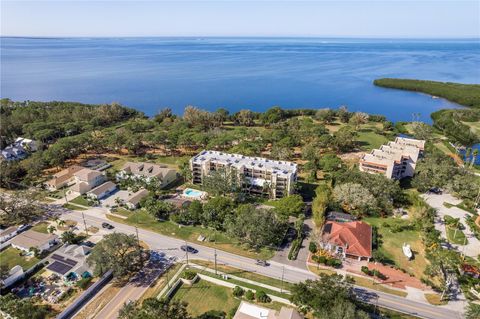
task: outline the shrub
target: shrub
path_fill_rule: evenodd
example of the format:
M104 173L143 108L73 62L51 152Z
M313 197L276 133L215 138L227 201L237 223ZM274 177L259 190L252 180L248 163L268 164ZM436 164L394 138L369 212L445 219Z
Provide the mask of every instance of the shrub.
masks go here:
M372 274L371 272L367 266L362 266L361 269L361 271L365 274L369 276L373 275Z
M257 301L264 303L268 303L272 300L271 299L263 290L258 290L256 294L256 297Z
M302 244L303 239L301 236L300 238L295 238L297 239L293 240L288 256L289 261L290 260L294 260L296 259Z
M327 258L326 265L336 268L340 267L342 265L342 261L338 259L334 258L329 258L328 260Z
M373 271L373 275L378 278L382 280L386 280L387 278L386 276L379 271L375 269Z
M309 251L312 253L316 253L318 249L317 246L317 244L316 243L312 241L312 242L309 243Z
M243 296L245 292L244 289L238 286L235 286L233 290L233 294L235 297L239 297Z
M83 290L85 290L87 289L89 285L92 280L92 277L86 277L88 278L83 278L76 283L77 286Z
M246 290L245 297L246 299L250 301L252 301L254 298L255 297L253 291L249 290L247 292Z
M192 271L188 271L190 270L183 272L182 278L186 279L187 280L191 280L195 278L196 274L196 272Z

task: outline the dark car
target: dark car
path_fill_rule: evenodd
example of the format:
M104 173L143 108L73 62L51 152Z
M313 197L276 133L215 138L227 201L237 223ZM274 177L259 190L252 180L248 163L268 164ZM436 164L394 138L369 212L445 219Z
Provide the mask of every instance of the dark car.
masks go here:
M190 246L186 245L182 245L180 248L182 249L180 250L190 253L197 253L198 251L198 250Z
M442 193L442 190L441 189L437 187L432 187L434 188L429 189L428 193L433 193L439 195L443 194Z
M266 262L268 261L262 260L256 260L256 265L259 265L265 267L270 265Z
M95 246L95 243L94 243L90 241L84 241L86 242L82 242L81 245L92 248Z
M103 224L102 222L102 227L106 229L110 229L108 230L114 229L114 226L108 223L104 222Z

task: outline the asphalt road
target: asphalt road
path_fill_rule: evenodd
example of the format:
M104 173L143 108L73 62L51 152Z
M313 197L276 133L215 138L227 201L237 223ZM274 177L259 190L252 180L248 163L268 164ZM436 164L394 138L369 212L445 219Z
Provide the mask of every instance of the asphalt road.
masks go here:
M407 299L402 297L360 287L355 288L357 294L361 300L369 303L418 317L432 319L450 319L463 318L460 313L444 307L439 307L417 301ZM282 278L282 273L285 281L294 283L316 278L317 276L305 270L271 261L268 267L256 266L255 260L223 251L217 249L217 262L237 268L254 272L277 279ZM185 241L142 229L138 229L139 238L150 246L151 249L165 252L169 255L178 257L180 260L186 258L185 253L179 249L181 245L185 245ZM135 234L136 232L134 227L119 223L114 222L106 219L103 214L96 214L94 209L84 212L85 218L88 226L92 225L101 228L101 223L106 221L116 227L110 232L120 232L130 234ZM199 252L193 255L189 254L189 259L203 259L213 261L215 249L189 242L188 244L196 248ZM82 212L72 211L63 215L66 218L79 222L79 227L83 226Z

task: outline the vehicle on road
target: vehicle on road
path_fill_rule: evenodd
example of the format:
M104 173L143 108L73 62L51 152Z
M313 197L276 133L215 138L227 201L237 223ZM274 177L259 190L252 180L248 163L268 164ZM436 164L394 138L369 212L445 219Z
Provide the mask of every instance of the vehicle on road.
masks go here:
M102 224L102 228L106 229L110 229L109 230L116 228L114 226L108 223L104 222Z
M195 254L196 253L199 251L191 246L187 245L183 245L180 247L182 251Z
M262 266L265 267L270 265L266 262L268 261L262 260L256 260L256 265Z

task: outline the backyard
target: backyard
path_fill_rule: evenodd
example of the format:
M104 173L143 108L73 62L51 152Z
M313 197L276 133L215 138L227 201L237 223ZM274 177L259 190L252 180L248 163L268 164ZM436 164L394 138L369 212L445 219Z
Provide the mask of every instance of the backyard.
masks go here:
M39 232L48 234L49 233L48 231L49 223L45 222L39 222L31 228L33 230Z
M368 217L363 220L371 225L377 227L379 236L380 244L378 250L395 263L399 267L405 270L409 273L420 279L423 275L423 271L427 265L427 261L424 255L424 250L419 231L415 230L409 230L405 229L401 231L395 231L395 225L407 224L407 221L402 220L391 217L387 218L372 217ZM408 260L403 253L402 247L404 243L409 244L414 255L413 260Z
M200 280L192 286L182 285L180 286L173 297L174 300L180 300L188 303L188 310L191 315L198 316L210 310L214 310L223 311L227 313L232 309L236 308L240 304L240 300L234 298L232 294L232 289L225 287L219 286L203 280Z
M0 260L2 265L6 265L10 269L17 265L21 266L25 272L27 270L40 261L38 258L31 256L32 257L21 256L22 251L12 247L10 247L0 252Z

